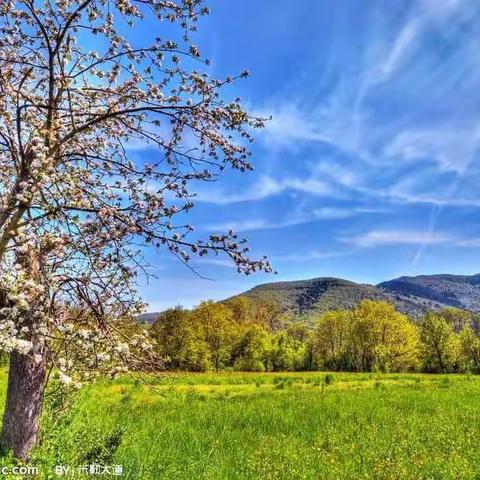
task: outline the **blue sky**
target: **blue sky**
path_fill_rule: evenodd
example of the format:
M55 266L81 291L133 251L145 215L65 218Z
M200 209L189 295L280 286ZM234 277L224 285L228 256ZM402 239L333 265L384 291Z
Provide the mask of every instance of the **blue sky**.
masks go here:
M158 279L140 287L152 311L177 304L189 307L204 299L221 299L262 282L328 276L335 276L372 284L401 275L445 272L467 274L479 273L480 231L480 5L470 0L416 0L412 1L364 0L342 0L331 2L308 0L210 0L211 16L201 21L195 41L212 61L211 74L218 76L250 69L252 76L224 92L227 97L241 96L251 113L274 116L267 128L257 134L252 150L255 172L226 174L218 182L197 188L198 202L190 216L199 236L232 228L249 238L253 256L268 255L279 275L240 276L224 257L193 262L205 279L200 278L166 254L148 253Z

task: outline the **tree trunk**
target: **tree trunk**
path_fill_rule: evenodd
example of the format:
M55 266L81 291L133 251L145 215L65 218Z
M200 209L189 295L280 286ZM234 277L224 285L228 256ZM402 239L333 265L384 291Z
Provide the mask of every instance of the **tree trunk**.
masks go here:
M44 345L37 345L33 352L27 355L14 351L10 355L7 396L3 421L3 427L0 441L2 448L6 451L12 451L15 458L26 459L29 453L38 441L39 423L42 407L46 373L46 366Z

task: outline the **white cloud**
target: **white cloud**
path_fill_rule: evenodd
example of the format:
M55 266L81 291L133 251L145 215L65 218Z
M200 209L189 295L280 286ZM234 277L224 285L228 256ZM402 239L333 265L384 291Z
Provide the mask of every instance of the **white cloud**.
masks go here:
M327 207L315 208L309 211L296 213L278 221L270 220L262 218L250 219L242 221L219 224L213 224L206 227L211 231L225 231L230 230L241 232L271 229L276 229L324 220L344 219L354 215L360 210L354 209L337 208Z
M342 86L326 99L326 103L312 104L312 100L308 96L306 104L301 101L302 93L292 91L291 96L299 97L299 101L296 105L288 101L284 106L281 101L276 101L274 107L266 108L267 114L272 116L272 120L268 122L266 128L258 133L259 137L269 150L283 149L295 151L300 149L306 144L322 144L340 153L355 156L359 163L370 160L364 133L367 121L361 112L356 111L351 93L345 93ZM318 163L318 173L322 173L321 166L331 163L330 159L321 159ZM344 175L347 169L343 167L341 170ZM337 163L337 173L341 173ZM354 86L349 87L354 90Z
M355 250L341 251L331 251L317 250L315 251L310 251L302 254L298 253L282 255L276 255L271 258L272 262L278 261L293 262L302 262L307 261L327 259L341 257L350 255L355 253Z
M254 219L242 221L207 225L206 229L210 231L225 231L232 230L238 232L242 232L256 230L262 230L266 229L279 228L285 226L285 222L279 223L272 222L265 219Z
M441 195L416 193L411 193L399 190L395 186L386 196L392 201L400 203L417 204L429 204L433 206L464 207L480 207L480 198L453 197L445 195Z
M417 37L421 28L422 22L417 18L406 24L395 39L392 47L384 61L379 66L379 72L375 79L374 83L378 83L388 80L401 64Z
M434 23L441 24L450 18L460 6L464 0L419 0L417 7L392 42L385 56L376 67L372 69L372 74L369 78L371 84L374 85L389 80L397 71L402 65L405 60L414 52L416 43L419 38L428 27Z
M255 115L266 118L272 117L267 123L265 128L261 133L263 139L270 147L284 147L291 148L297 146L299 142L325 142L329 143L331 139L312 116L308 114L306 109L302 108L297 104L290 101L282 103L278 103L274 106L261 109Z
M348 218L358 213L361 210L354 208L349 208L351 209L344 208L326 207L317 208L312 210L312 217L318 220L323 219L337 219Z
M443 244L453 241L450 235L438 232L407 231L397 230L373 230L360 235L352 237L344 237L340 239L342 242L352 244L361 247L372 247L390 245L395 245L410 244L414 245L427 244Z
M461 6L464 4L469 3L468 0L443 0L439 2L438 0L420 0L419 5L425 16L429 19L434 21L437 20L445 20Z
M220 205L239 202L252 201L257 201L282 192L284 188L274 179L266 176L265 175L245 190L240 192L233 192L230 190L225 190L215 189L212 183L210 189L197 192L195 197L196 201L218 204Z
M235 265L233 261L226 258L204 257L203 258L195 259L195 263L206 265L211 265L229 268L235 268Z
M480 248L480 238L471 238L473 239L468 239L457 241L455 244L456 246L470 248Z
M198 201L222 205L232 203L262 200L272 196L277 195L289 190L320 196L326 196L333 195L334 189L330 184L324 181L308 176L304 178L290 178L278 180L268 176L263 176L256 182L242 192L236 192L212 189L208 191L200 191L195 198Z
M315 165L314 170L315 175L322 178L327 178L342 186L349 187L353 187L361 181L359 172L354 170L353 166L346 165L330 159L327 160L322 160Z
M476 124L468 127L452 129L452 126L426 129L413 129L402 131L388 144L384 148L384 154L388 157L395 157L407 161L423 159L436 162L441 170L448 171L464 172L471 162L480 140L480 127Z

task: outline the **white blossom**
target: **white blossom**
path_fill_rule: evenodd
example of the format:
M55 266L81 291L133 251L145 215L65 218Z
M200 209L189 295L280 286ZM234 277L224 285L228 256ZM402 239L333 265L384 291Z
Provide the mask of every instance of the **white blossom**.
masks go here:
M58 373L59 378L60 382L66 385L68 385L72 383L72 378L60 370Z

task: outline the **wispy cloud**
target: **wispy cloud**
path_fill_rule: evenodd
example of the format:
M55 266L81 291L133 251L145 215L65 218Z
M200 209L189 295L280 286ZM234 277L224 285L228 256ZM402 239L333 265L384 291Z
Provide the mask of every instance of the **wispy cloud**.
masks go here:
M259 230L279 228L285 226L290 223L282 222L275 222L264 219L251 219L253 220L248 220L207 225L207 230L212 231L225 231L232 230L236 232L243 232L255 230Z
M328 220L343 219L351 217L359 212L359 209L349 208L319 207L321 208L314 208L308 211L302 211L279 220L269 220L264 218L250 219L242 221L207 225L207 229L211 231L222 231L231 230L239 232L253 231L256 230L277 229L324 220Z
M355 208L347 208L325 207L318 208L314 208L311 214L314 219L318 220L323 219L323 220L330 219L340 219L352 217L362 211L362 213L367 213L366 211L361 209Z
M233 261L226 258L204 257L200 259L196 259L195 263L197 264L197 263L201 265L211 265L223 267L228 268L232 268L236 267Z
M480 238L473 238L471 239L467 239L461 240L456 242L455 245L459 247L474 248L480 248Z
M447 192L430 192L426 193L411 191L402 184L393 186L389 191L381 193L381 198L383 198L397 204L402 203L416 205L424 204L426 205L446 207L480 207L480 197L473 196L462 196L447 194Z
M235 192L231 189L227 190L218 187L212 183L208 189L204 189L196 192L196 200L202 202L211 203L220 205L232 203L262 200L273 195L281 193L285 188L272 178L263 175L261 178L244 190Z
M312 104L307 92L292 91L290 95L298 100L294 101L274 98L263 106L254 110L257 115L266 117L271 116L271 120L267 122L265 129L259 133L259 138L270 151L281 150L299 151L306 145L325 145L342 152L354 153L359 157L367 153L363 151L363 146L359 141L359 130L365 121L362 117L362 113L354 109L355 96L352 91L346 92L344 85L339 85L339 90L332 95L325 103Z
M298 104L290 100L282 103L278 103L274 106L267 106L254 113L257 115L265 118L272 117L267 123L262 135L262 139L267 142L269 146L275 148L284 147L291 148L298 145L299 142L324 142L329 143L331 140L327 133L307 111Z
M315 260L324 260L334 258L342 257L354 254L355 250L336 251L320 250L306 252L281 255L276 255L272 257L272 261L285 262L303 262Z
M466 127L453 129L449 126L426 129L406 130L399 133L384 149L384 153L387 158L392 157L398 160L407 161L423 160L436 162L441 170L458 172L462 173L469 165L478 147L480 139L480 126L476 123Z
M384 56L372 70L372 74L368 78L370 84L375 85L386 81L390 79L395 75L402 65L421 43L420 39L425 30L434 25L441 25L454 14L465 0L419 0L409 17L387 48Z
M222 205L226 204L262 200L289 191L293 191L305 193L318 196L328 196L334 194L334 188L327 182L310 176L294 178L278 179L267 176L263 176L256 182L242 191L237 191L218 189L212 185L210 189L197 192L196 199L197 201Z
M391 49L383 62L380 63L378 71L374 81L375 83L379 83L385 81L390 78L397 69L411 48L419 33L423 22L419 19L414 19L406 24L395 39Z
M410 231L394 230L373 230L357 236L339 238L342 242L355 245L361 247L373 247L389 245L405 245L434 244L442 244L450 242L454 239L446 233L435 232Z

